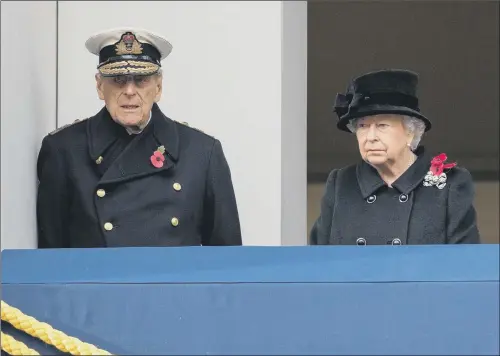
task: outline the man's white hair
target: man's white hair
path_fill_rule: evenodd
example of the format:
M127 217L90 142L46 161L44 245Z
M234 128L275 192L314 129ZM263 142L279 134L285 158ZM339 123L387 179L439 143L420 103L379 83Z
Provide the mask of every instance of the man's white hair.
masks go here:
M403 121L404 126L407 132L414 135L412 142L410 144L410 150L415 151L419 145L426 128L425 123L421 120L417 118L404 115L406 116L401 116ZM347 126L351 132L356 133L357 122L363 118L357 118L349 121Z

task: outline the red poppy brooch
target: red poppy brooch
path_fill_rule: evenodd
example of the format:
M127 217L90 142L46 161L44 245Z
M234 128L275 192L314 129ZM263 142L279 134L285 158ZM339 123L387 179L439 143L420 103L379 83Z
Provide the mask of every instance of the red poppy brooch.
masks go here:
M450 169L456 166L456 163L445 163L447 159L447 156L444 152L436 156L431 160L431 166L424 179L423 186L435 186L439 189L443 189L446 185L447 177L444 171L446 169Z
M159 168L163 167L165 159L164 153L165 155L165 150L164 146L159 146L156 151L154 151L152 157L151 155L150 160L153 166L157 168Z

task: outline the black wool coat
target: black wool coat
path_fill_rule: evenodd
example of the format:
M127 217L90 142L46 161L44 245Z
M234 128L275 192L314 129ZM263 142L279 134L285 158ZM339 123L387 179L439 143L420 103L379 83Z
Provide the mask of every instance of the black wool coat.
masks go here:
M457 166L445 172L447 176L446 185L441 190L436 186L424 186L424 179L430 169L432 157L421 147L416 153L418 157L412 166L389 187L385 183L374 168L364 161L344 168L332 170L326 182L326 188L321 203L321 211L311 230L310 245L379 245L480 243L475 210L473 205L474 189L472 177L466 169Z
M238 211L229 167L219 140L190 127L167 118L155 103L152 110L151 120L141 134L129 135L124 128L114 122L105 107L97 115L55 131L44 138L37 162L37 172L39 181L37 201L38 242L40 248L164 246L214 245L241 245L242 241ZM162 144L165 149L163 166L158 168L151 163L151 156Z

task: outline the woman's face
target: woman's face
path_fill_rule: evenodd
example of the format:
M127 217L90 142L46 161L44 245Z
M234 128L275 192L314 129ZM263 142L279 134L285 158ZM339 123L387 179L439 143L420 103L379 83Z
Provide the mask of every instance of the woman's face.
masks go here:
M374 166L389 165L396 163L408 153L409 145L413 139L413 135L409 134L406 130L403 123L403 117L399 115L387 114L359 118L355 125L355 131L358 142L360 153L363 159Z

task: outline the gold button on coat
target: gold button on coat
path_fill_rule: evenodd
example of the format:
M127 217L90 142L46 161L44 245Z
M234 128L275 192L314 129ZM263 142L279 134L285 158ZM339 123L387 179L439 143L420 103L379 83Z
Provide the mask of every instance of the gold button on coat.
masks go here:
M105 190L101 189L98 189L97 192L98 197L102 198L102 196L103 198L106 194Z
M175 217L171 219L171 224L174 226L178 226L179 222L179 220Z
M109 222L106 222L104 225L104 229L108 231L111 231L113 228L113 224Z
M101 156L99 156L96 161L96 164L101 164L103 160L103 157Z
M173 184L173 189L177 191L180 191L181 189L181 184L180 184L176 182L176 183Z

